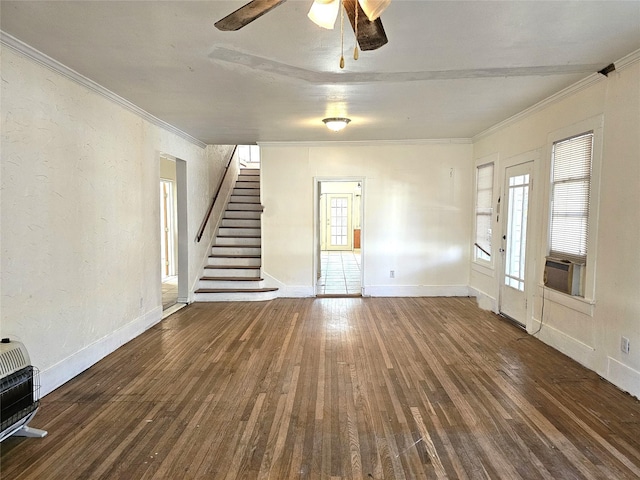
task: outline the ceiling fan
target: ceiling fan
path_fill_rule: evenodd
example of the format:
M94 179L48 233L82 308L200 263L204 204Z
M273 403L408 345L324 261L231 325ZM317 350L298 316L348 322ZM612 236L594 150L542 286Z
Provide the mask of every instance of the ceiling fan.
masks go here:
M322 6L341 2L346 12L356 36L360 49L364 51L378 49L388 42L382 23L379 17L380 13L387 7L391 0L315 0L313 8L318 4ZM237 10L215 23L215 27L224 31L233 31L238 30L285 2L287 0L252 0ZM335 11L337 15L339 3ZM331 24L335 23L335 16Z

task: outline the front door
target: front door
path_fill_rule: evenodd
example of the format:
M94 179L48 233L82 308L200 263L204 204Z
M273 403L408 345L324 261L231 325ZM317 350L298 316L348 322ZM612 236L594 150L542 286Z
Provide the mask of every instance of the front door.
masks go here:
M506 215L506 222L503 222L502 251L503 263L500 302L500 312L522 325L526 325L527 309L527 282L525 281L527 250L527 241L529 210L529 201L532 179L533 161L505 168L504 205L504 211Z

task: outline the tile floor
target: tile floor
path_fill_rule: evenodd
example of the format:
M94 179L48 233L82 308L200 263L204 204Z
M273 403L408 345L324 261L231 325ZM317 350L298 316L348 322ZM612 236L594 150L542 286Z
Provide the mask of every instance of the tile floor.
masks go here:
M316 293L319 295L361 295L361 257L360 250L352 251L321 251L321 276L318 280Z

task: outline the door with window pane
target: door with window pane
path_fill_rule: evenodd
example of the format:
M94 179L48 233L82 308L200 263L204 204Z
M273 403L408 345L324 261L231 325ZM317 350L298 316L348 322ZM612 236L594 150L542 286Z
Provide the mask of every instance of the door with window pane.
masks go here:
M327 237L327 250L352 250L351 208L351 195L327 194L328 209L327 222L328 220Z
M523 325L526 325L527 305L527 284L526 280L527 266L527 241L529 214L529 201L532 179L532 171L533 161L523 164L505 168L505 184L503 192L504 211L503 226L503 241L501 251L503 259L503 265L500 302L500 312Z

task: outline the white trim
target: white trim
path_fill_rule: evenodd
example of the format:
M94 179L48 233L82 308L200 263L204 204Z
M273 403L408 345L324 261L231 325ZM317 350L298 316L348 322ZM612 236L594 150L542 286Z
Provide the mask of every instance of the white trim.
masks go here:
M551 198L551 180L553 143L577 135L591 131L593 132L591 186L589 205L589 230L587 242L587 256L586 273L584 281L584 300L588 303L594 303L595 298L597 247L600 203L600 184L604 145L604 114L598 114L548 133L546 148L546 162L543 167L544 171L542 176L546 179L544 185L546 202L542 203L544 223L538 223L542 226L543 240L542 246L544 255L548 254L550 242L549 236L551 216L550 212Z
M263 277L265 286L270 287L277 287L278 289L275 296L282 298L300 298L315 297L315 287L303 285L291 286L285 284L266 272L262 269L261 277Z
M614 62L615 67L617 71L622 70L632 65L637 62L640 62L640 48L622 58L616 62Z
M41 396L46 395L95 364L118 348L141 334L162 320L162 307L158 306L115 331L78 351L54 365L40 372L41 384Z
M640 372L630 367L611 357L607 357L608 362L607 369L607 380L609 381L619 388L640 399Z
M472 291L468 285L431 285L406 285L402 286L388 285L369 285L363 287L363 296L378 297L466 297L473 296Z
M588 316L593 318L596 301L577 296L572 296L544 286L542 283L537 285L538 298L542 298L543 294L545 300L567 308Z
M320 147L343 146L356 146L360 147L364 146L405 145L427 145L450 144L472 144L474 139L468 138L451 138L447 139L418 139L396 140L374 140L352 141L294 141L284 142L274 141L258 142L257 144L261 147L265 146L270 147Z
M472 142L474 143L485 137L493 134L533 114L546 108L551 105L575 94L607 78L599 73L594 73L583 79L522 111L500 122L472 137Z
M0 44L10 48L28 58L100 95L146 120L152 124L164 129L186 140L194 145L203 149L207 146L205 143L172 125L158 118L94 81L30 46L18 39L0 30Z
M472 260L471 265L471 270L489 277L495 278L495 269L492 263L490 266L487 262L480 263L478 260Z
M539 320L533 318L530 327L528 327L528 333L550 346L573 359L590 370L594 370L594 362L596 352L594 348L570 336L564 332L546 323L543 324L541 330ZM540 329L539 333L533 334Z
M478 307L484 310L489 310L499 315L498 302L496 298L474 287L469 287L470 292L471 296L476 298L477 303Z

